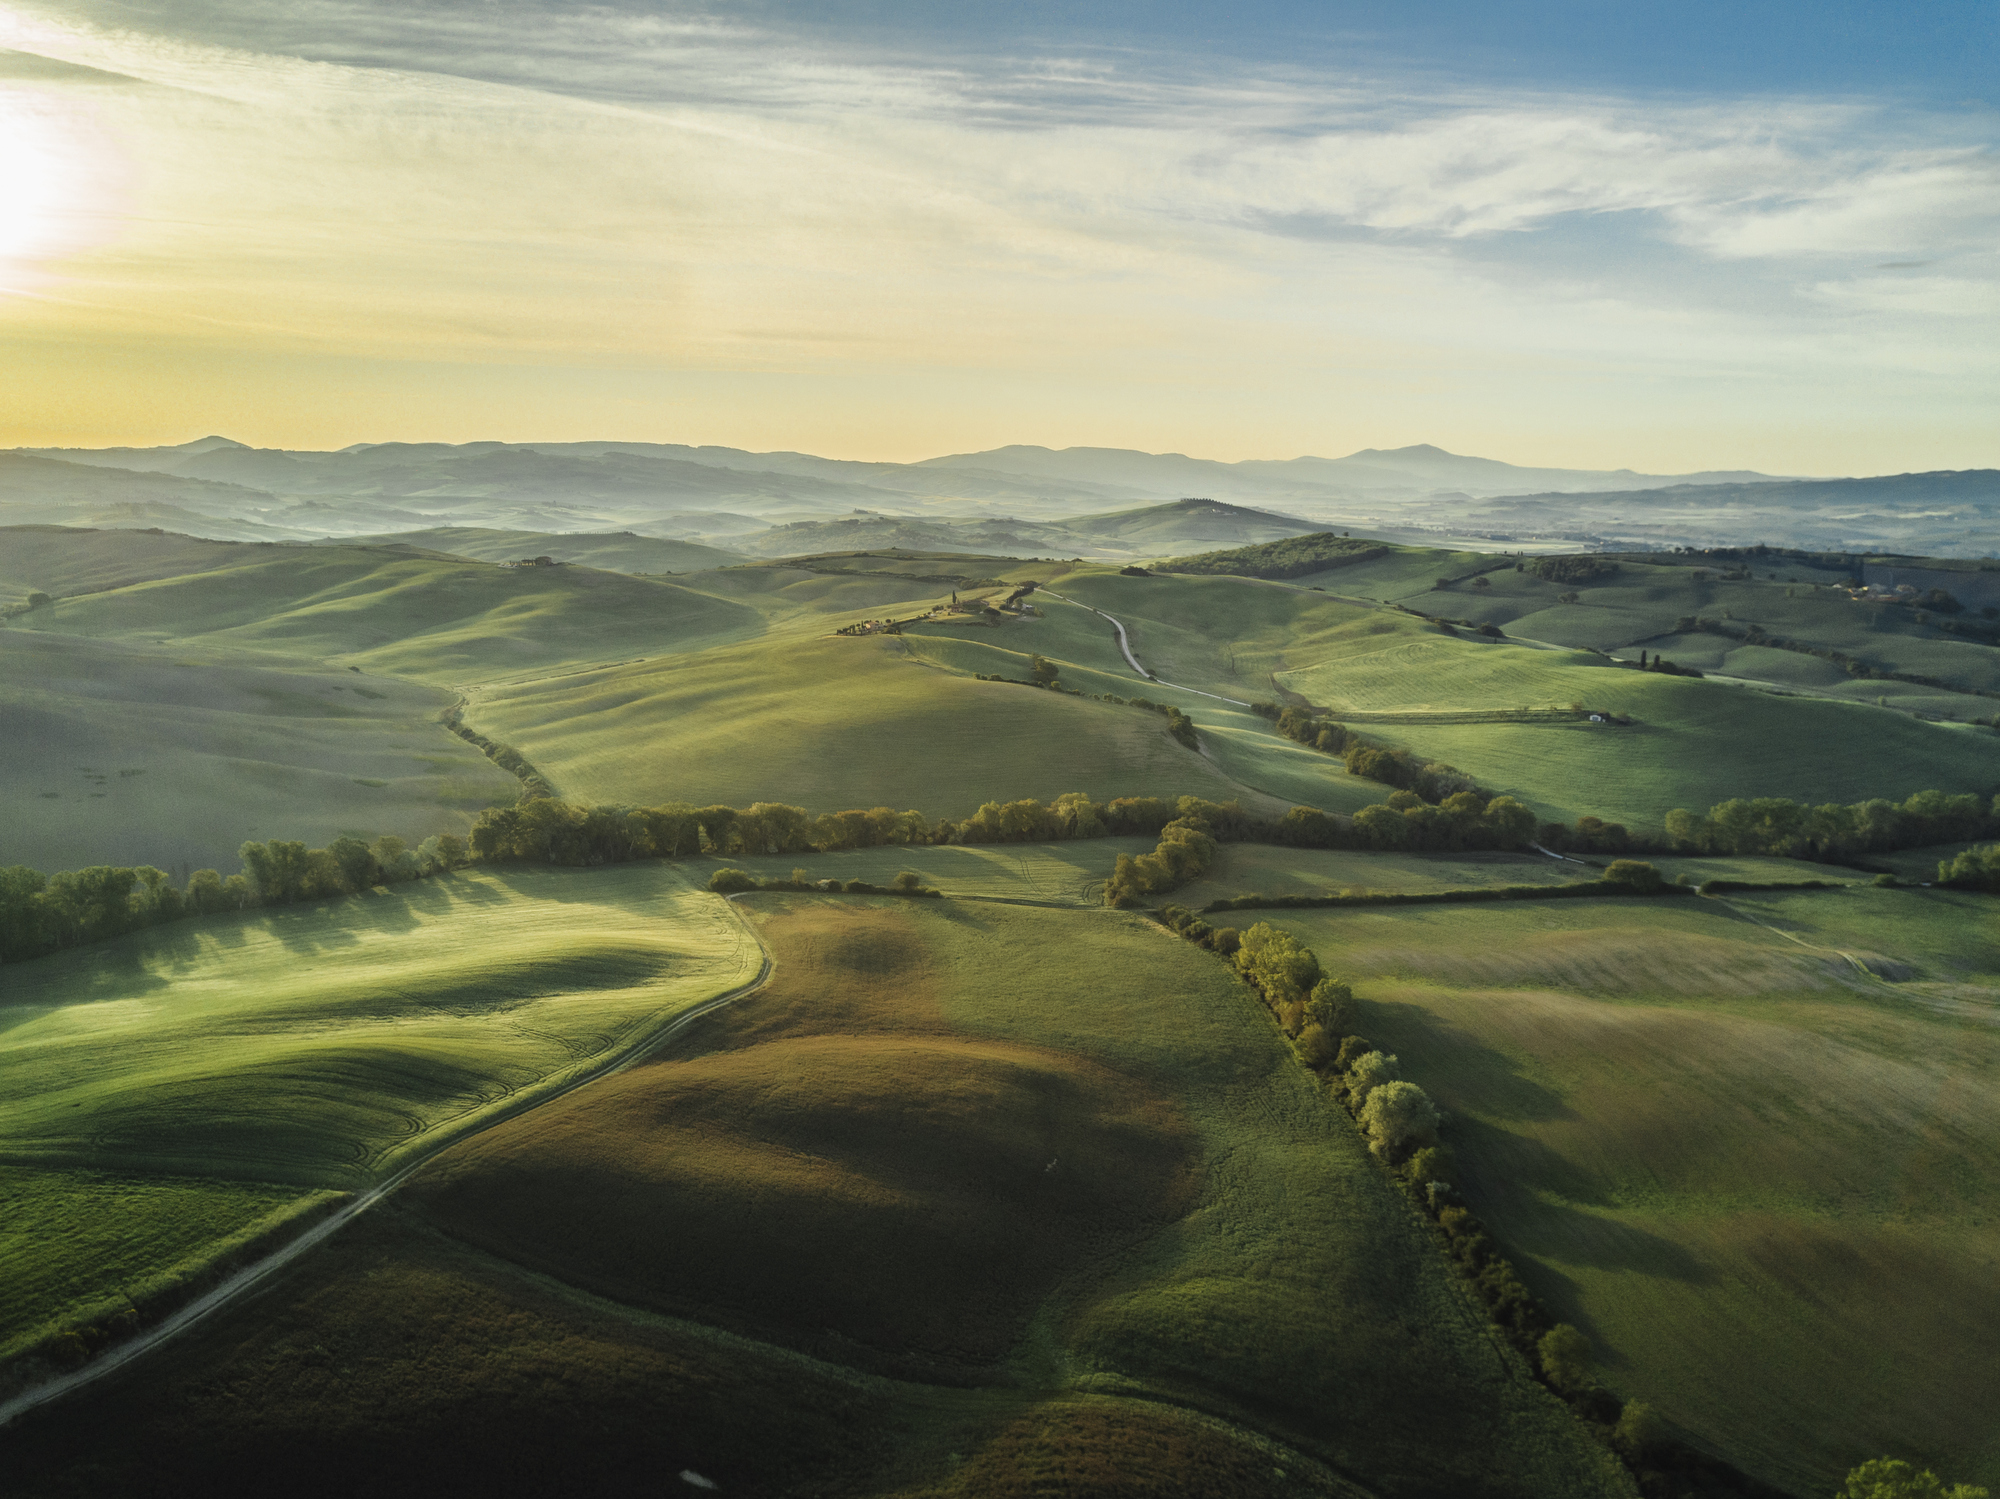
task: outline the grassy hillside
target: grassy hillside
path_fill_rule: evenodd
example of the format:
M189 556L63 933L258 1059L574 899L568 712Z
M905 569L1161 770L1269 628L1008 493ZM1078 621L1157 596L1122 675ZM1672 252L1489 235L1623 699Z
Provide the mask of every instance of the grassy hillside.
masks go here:
M0 1164L0 1362L67 1324L109 1322L132 1307L196 1277L219 1250L276 1227L329 1194L264 1183L80 1170L55 1170Z
M1408 1493L1604 1492L1601 1465L1567 1415L1510 1369L1392 1189L1220 964L1135 919L1103 913L754 896L777 965L774 983L750 1002L705 1021L685 1053L457 1147L422 1179L416 1199L456 1236L622 1301L715 1319L827 1357L919 1374L1002 1364L1049 1395L1068 1384L1160 1398L1241 1417L1357 1477L1396 1474ZM1161 995L1172 995L1173 1024L1158 1024ZM1451 1429L1451 1451L1424 1434Z
M818 811L885 805L962 817L987 800L1087 791L1095 800L1137 794L1253 797L1208 760L1172 741L1158 715L934 670L894 637L851 638L788 632L700 653L480 692L467 717L481 732L515 746L571 796L596 801L709 803L783 799Z
M563 534L473 527L437 527L348 540L347 544L401 545L492 562L513 562L546 554L555 560L610 571L644 574L680 573L725 567L745 560L744 554L695 543L624 532Z
M90 1394L9 1435L11 1492L50 1499L158 1491L160 1451L174 1452L175 1478L220 1493L254 1492L282 1468L288 1492L329 1499L360 1493L653 1495L687 1471L729 1492L766 1495L893 1494L908 1499L1027 1499L1052 1492L1137 1499L1284 1498L1365 1499L1365 1493L1294 1450L1169 1405L1090 1394L1045 1400L1011 1389L945 1389L879 1379L687 1323L635 1315L464 1247L392 1208L368 1215L307 1261L277 1295L198 1330L146 1379Z
M441 683L480 681L616 659L754 633L762 627L758 614L747 606L664 582L572 566L525 569L410 555L391 548L329 546L278 551L270 558L53 604L22 618L14 627L152 643L194 641L218 647L282 654Z
M1116 542L1151 555L1170 549L1184 550L1205 544L1230 546L1265 542L1314 530L1313 524L1288 515L1208 499L1186 498L1163 504L1113 512L1080 516L1061 522L1061 529L1084 539Z
M42 592L56 597L125 586L137 582L203 571L242 559L242 543L212 541L171 533L137 530L100 531L57 525L35 526L0 526L0 608L23 603L31 593Z
M2000 1064L2000 951L1991 940L1990 903L1972 896L1863 888L1839 892L1620 905L1283 912L1281 920L1356 984L1364 1029L1448 1110L1472 1205L1508 1245L1539 1294L1600 1344L1603 1376L1751 1471L1800 1493L1827 1493L1852 1464L1881 1451L1914 1452L1941 1469L1989 1484L2000 1477L1991 1413L2000 1400L1990 1349L2000 1333L2000 1299L1990 1270L2000 1242L1989 1206L2000 1187L2000 1117L1992 1085Z
M1620 670L1590 655L1443 637L1420 627L1360 642L1279 678L1285 687L1347 718L1373 737L1452 763L1562 821L1586 812L1655 829L1674 806L1703 807L1732 796L1786 796L1813 802L1902 797L1922 788L1983 789L1994 778L1994 741L1985 731L1933 726L1866 706L1773 697L1717 683ZM1572 705L1633 719L1632 724L1451 721L1453 715Z
M55 1408L11 1440L16 1488L31 1495L144 1490L161 1441L172 1441L176 1480L225 1489L283 1456L308 1494L420 1483L453 1492L586 1484L594 1493L648 1492L683 1467L734 1492L951 1496L1284 1494L1454 1496L1630 1493L1602 1453L1490 1334L1403 1201L1222 964L1129 915L994 905L752 896L776 973L764 991L702 1022L673 1052L463 1143L419 1176L402 1208L375 1212L308 1258L286 1286L167 1351L145 1379L109 1386ZM580 890L623 876L573 876Z
M750 978L760 957L723 902L662 865L576 876L551 873L461 874L325 904L202 919L11 967L0 1007L0 1160L24 1167L217 1178L304 1187L351 1187L370 1179L437 1135L532 1096L593 1065L678 1010ZM16 1255L108 1262L131 1227L120 1214L82 1215L74 1232L13 1246ZM206 1208L198 1191L184 1208L205 1226L154 1235L174 1255L234 1231L228 1210ZM19 1285L44 1285L46 1297L85 1293L71 1272L16 1263ZM30 1326L62 1313L62 1306L30 1296L10 1314Z
M397 834L414 844L432 833L464 832L477 811L518 794L518 782L435 722L451 696L411 683L179 647L136 646L14 629L0 631L0 715L7 723L10 753L0 760L0 865L23 863L49 871L98 864L152 864L183 877L193 867L236 871L236 850L245 839L300 838L320 845L345 832Z
M0 1149L13 1159L166 1169L319 1185L349 1185L397 1159L430 1131L461 1121L585 1067L658 1019L753 974L758 958L724 905L670 867L647 864L583 877L553 873L457 874L312 907L252 912L140 934L11 968L0 1049Z

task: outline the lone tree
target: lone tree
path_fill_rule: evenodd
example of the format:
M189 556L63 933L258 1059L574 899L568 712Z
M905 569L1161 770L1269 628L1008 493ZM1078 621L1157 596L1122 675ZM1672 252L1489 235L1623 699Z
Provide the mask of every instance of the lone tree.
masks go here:
M1583 1334L1570 1324L1561 1323L1543 1335L1537 1346L1542 1372L1557 1389L1567 1391L1582 1389L1588 1380L1591 1360L1591 1346Z

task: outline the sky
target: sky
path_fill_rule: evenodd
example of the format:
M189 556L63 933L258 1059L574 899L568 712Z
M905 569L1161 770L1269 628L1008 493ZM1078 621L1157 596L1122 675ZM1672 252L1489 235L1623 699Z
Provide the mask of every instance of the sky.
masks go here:
M1276 458L1423 442L1526 464L1826 474L2000 466L2000 5L1979 3L1279 3L764 3L720 7L534 0L0 0L0 447L170 443L219 432L256 445L323 449L361 441L627 438L902 460L1018 442Z

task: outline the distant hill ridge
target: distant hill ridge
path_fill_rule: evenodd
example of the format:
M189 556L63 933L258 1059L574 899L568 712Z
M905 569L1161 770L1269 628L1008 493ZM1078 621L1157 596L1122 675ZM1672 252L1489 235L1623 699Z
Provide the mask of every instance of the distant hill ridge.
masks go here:
M1520 466L1423 444L1323 457L1228 462L1115 448L1015 445L906 463L831 459L800 452L605 440L549 443L358 443L336 451L262 449L216 434L173 446L0 451L0 523L165 529L222 539L307 541L444 529L603 535L620 531L756 556L854 544L1027 551L1119 557L1185 555L1333 528L1428 545L1443 539L1478 548L1773 544L1800 547L1978 556L2000 551L2000 471L1968 470L1853 478L1788 478L1725 470L1676 475ZM778 527L825 534L777 537Z

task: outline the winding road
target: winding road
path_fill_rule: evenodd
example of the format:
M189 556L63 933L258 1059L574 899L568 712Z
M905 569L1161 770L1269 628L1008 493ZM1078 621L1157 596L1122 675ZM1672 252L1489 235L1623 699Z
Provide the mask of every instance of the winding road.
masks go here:
M1038 592L1087 610L1110 622L1114 627L1121 652L1133 671L1143 679L1167 687L1243 707L1251 707L1250 703L1169 682L1155 675L1142 666L1131 649L1126 629L1120 621L1110 614L1045 588L1039 588Z
M162 1322L127 1341L112 1346L82 1368L19 1393L0 1404L0 1429L29 1412L87 1386L125 1367L237 1301L394 1192L446 1149L629 1067L660 1049L699 1019L766 986L774 970L774 961L752 924L742 916L731 895L729 906L760 953L760 967L753 980L675 1015L659 1029L596 1068L544 1094L533 1097L442 1136L417 1159L350 1199L321 1221L236 1273Z

